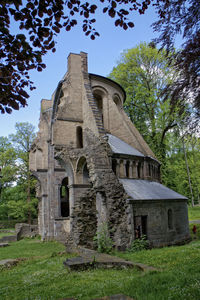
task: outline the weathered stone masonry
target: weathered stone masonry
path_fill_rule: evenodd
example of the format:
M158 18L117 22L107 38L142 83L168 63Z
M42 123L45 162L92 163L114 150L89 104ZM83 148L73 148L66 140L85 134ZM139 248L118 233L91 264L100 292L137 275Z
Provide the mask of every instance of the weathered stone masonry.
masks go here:
M125 92L117 83L98 75L88 73L87 66L87 54L82 52L79 54L70 54L68 58L68 71L59 83L51 100L42 99L40 120L38 136L32 146L30 153L30 168L33 174L38 180L39 216L38 220L40 233L43 239L59 239L70 242L74 245L82 245L92 248L94 236L102 224L106 223L115 246L120 249L125 249L139 235L146 234L153 246L158 246L183 242L189 238L186 198L168 189L160 184L160 165L153 153L122 109L125 98Z

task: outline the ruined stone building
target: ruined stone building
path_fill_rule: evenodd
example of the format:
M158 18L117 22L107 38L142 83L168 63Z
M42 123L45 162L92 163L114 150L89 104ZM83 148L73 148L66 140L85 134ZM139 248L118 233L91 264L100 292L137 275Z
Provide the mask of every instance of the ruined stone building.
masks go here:
M189 237L187 206L187 199L183 196L160 184L160 164L151 150L123 110L123 103L126 97L125 92L119 84L107 78L94 74L88 73L87 54L82 52L78 54L70 54L68 58L68 71L58 85L50 100L42 99L41 104L41 111L38 135L30 151L30 169L38 181L39 215L38 220L40 233L43 239L57 239L68 240L75 245L82 245L88 247L92 247L95 234L102 224L106 223L115 246L120 249L126 248L139 235L145 234L153 246L160 246L185 242Z

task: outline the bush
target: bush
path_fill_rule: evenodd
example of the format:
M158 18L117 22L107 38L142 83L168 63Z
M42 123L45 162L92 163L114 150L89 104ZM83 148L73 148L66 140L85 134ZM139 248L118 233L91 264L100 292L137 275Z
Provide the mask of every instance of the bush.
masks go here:
M144 235L139 239L135 239L132 243L129 249L127 250L130 252L135 252L143 250L148 249L150 248L150 244L145 235Z
M107 253L107 254L111 252L113 247L113 242L109 235L109 232L108 227L106 223L104 223L99 226L99 229L94 238L94 241L97 247L97 251L101 253Z

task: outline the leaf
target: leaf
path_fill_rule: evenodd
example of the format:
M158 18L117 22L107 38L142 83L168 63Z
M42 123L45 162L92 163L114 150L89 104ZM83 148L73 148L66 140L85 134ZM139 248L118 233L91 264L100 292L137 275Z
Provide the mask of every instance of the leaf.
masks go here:
M126 30L128 29L128 27L126 23L123 24L123 29Z
M39 65L37 68L37 71L41 72L42 70L42 69Z
M108 12L109 16L113 18L114 18L116 13L114 9L112 7Z
M8 107L5 107L5 111L9 114L13 113L12 112L12 109Z
M118 18L115 22L115 26L118 26L121 22L120 18L119 20Z
M128 22L128 26L131 28L135 27L134 26L134 23L132 22Z
M71 30L71 26L69 25L68 26L67 25L65 29L67 30L65 31L70 31Z
M116 8L117 5L115 1L111 1L113 2L111 4L113 8Z
M103 13L106 13L108 9L108 7L104 7L106 8L103 8Z

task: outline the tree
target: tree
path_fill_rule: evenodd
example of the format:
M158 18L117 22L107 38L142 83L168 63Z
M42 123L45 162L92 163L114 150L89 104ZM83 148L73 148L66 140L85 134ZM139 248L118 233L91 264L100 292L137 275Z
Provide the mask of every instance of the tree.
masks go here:
M159 16L158 21L153 24L153 29L159 33L159 37L155 40L157 43L161 43L161 47L166 49L169 54L173 49L176 37L181 35L183 42L181 49L175 54L175 59L173 63L176 70L179 75L171 86L169 86L164 90L166 97L170 96L174 102L181 100L183 101L192 101L196 110L196 118L194 123L194 113L190 121L190 125L196 126L200 115L200 88L199 90L200 82L200 1L194 0L187 1L185 0L158 0L156 6L156 10Z
M31 207L33 203L31 203L32 198L33 198L33 202L35 203L35 197L32 197L31 190L35 184L35 181L31 176L29 169L29 151L35 137L36 137L35 133L35 129L33 125L27 122L24 122L20 123L16 123L15 127L16 129L16 134L13 134L9 136L12 141L16 150L19 159L18 174L18 181L17 179L18 184L23 186L26 191L26 195L28 208L28 222L31 223Z
M17 156L15 150L7 137L0 137L0 160L1 174L0 183L1 187L1 191L3 191L5 187L11 186L16 179L17 166L16 163Z
M176 74L166 58L166 53L164 50L158 51L153 44L148 45L145 43L140 43L137 47L130 49L124 51L117 66L111 71L110 78L116 81L124 87L127 97L125 104L125 109L130 118L160 160L164 163L167 147L167 134L178 125L178 123L186 116L186 108L178 102L172 102L170 97L166 98L162 94L163 89L174 81Z
M27 88L34 89L33 83L30 79L28 73L30 69L36 69L40 72L46 66L42 62L42 58L47 52L51 50L55 53L55 38L63 27L68 31L81 22L84 34L94 39L99 35L94 26L98 9L113 19L115 26L119 26L126 30L133 27L134 11L143 15L152 3L158 16L158 21L154 23L153 28L161 34L156 41L166 48L168 53L173 49L175 37L179 34L183 39L182 49L176 55L176 61L175 65L179 76L172 87L172 84L164 90L167 98L170 92L173 102L180 100L185 101L192 99L197 110L196 113L199 118L200 102L200 91L199 87L200 83L199 69L200 61L200 31L199 12L200 8L199 1L195 0L145 0L141 1L131 0L96 0L95 4L79 0L28 0L23 2L22 0L2 0L0 4L0 75L1 79L0 86L0 109L2 113L11 113L13 109L19 109L20 105L25 107L29 96L26 90ZM13 34L10 29L10 24L13 20L18 23L20 30L18 34ZM21 29L27 31L26 34L22 33Z
M187 196L189 200L192 205L199 203L200 176L199 172L200 164L200 141L197 137L190 134L181 135L178 129L171 137L171 143L174 144L170 147L174 150L167 153L165 173L163 175L163 180L164 184L173 189L179 193Z
M55 38L62 28L65 28L67 32L77 25L78 21L82 22L82 26L83 32L93 40L99 35L94 26L96 21L95 16L98 6L101 7L103 13L114 19L115 26L119 26L126 30L135 26L128 18L134 10L143 14L150 4L151 0L145 0L138 3L134 0L129 1L125 0L102 0L96 1L97 5L89 2L78 0L29 0L25 1L19 0L1 0L0 5L0 75L1 79L0 84L0 109L2 113L11 113L13 109L19 109L20 105L24 108L27 104L27 99L29 96L26 89L34 90L33 82L30 79L28 72L32 69L36 69L40 71L46 67L42 62L42 57L49 51L55 52ZM18 34L12 34L10 25L13 21L20 26Z

